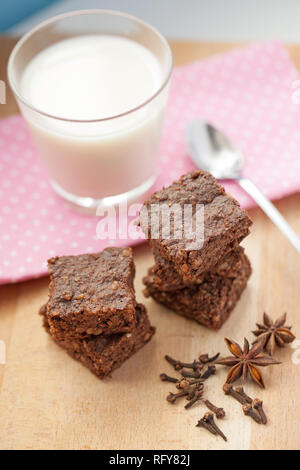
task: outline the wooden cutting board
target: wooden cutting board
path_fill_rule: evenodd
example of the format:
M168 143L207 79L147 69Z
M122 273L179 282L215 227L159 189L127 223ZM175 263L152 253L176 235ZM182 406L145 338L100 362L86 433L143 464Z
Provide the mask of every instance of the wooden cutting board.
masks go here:
M194 426L206 410L200 405L188 411L184 410L182 402L171 406L164 399L172 387L157 378L161 372L172 373L171 367L162 359L166 353L187 361L193 360L199 352L226 352L223 339L226 335L240 342L253 328L265 309L274 318L286 310L296 336L300 335L299 295L300 257L258 208L249 212L254 222L251 234L243 244L253 265L253 273L247 289L231 317L219 332L210 331L169 311L151 300L143 298L141 279L152 262L152 255L146 245L134 249L137 267L136 286L137 298L146 304L153 324L157 326L157 333L151 342L113 374L113 379L101 382L82 366L74 361L52 342L41 327L41 320L37 314L39 307L47 298L48 278L0 287L0 340L6 344L6 365L0 365L0 449L263 449L298 449L300 441L299 421L300 417L299 395L300 381L300 366L293 362L293 348L286 348L277 355L284 364L265 369L266 390L261 390L249 383L245 386L249 394L263 399L269 423L266 427L258 425L243 415L239 404L223 394L221 387L225 380L227 370L219 368L217 374L207 382L207 398L226 409L227 417L218 423L228 438L227 443ZM176 66L228 50L237 44L223 44L172 42ZM296 194L275 204L296 230L300 233L300 195ZM0 42L0 79L4 79L7 59L15 40L2 38ZM7 105L0 105L0 118L17 111L16 104L8 92ZM300 47L295 46L287 48L300 69Z

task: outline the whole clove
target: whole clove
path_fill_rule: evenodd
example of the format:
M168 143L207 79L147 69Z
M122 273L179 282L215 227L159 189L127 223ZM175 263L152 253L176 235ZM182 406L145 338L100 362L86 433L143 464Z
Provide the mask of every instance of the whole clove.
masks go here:
M246 404L242 406L243 410L243 411L246 416L250 416L256 423L261 424L262 424L262 420L259 414L257 414L255 410L254 410L250 404Z
M246 403L252 404L253 401L252 398L247 395L244 390L242 386L238 386L240 387L236 387L235 390L238 393L243 397Z
M204 380L208 379L208 378L216 373L216 367L213 365L209 365L207 369L201 376L202 379Z
M160 374L160 379L163 381L174 383L178 383L179 380L177 378L171 377L164 373Z
M194 370L193 372L188 370L183 369L182 371L181 369L181 374L183 377L190 378L202 378L200 370Z
M189 409L190 408L197 402L201 400L202 400L203 394L203 388L200 389L193 392L195 393L192 393L191 397L192 398L188 397L189 401L185 406L185 409Z
M207 413L204 415L208 417L206 418L208 421L213 427L216 431L218 435L219 435L224 439L222 440L227 441L227 438L221 430L216 424L214 420L213 414L211 413Z
M199 420L196 426L199 427L203 427L211 432L212 434L221 436L224 440L225 441L227 441L227 439L223 432L220 429L216 424L214 420L213 413L207 412L203 417L201 420Z
M241 403L243 405L249 404L248 403L247 401L240 393L239 394L237 390L233 389L232 385L225 383L223 386L223 390L225 394L231 396Z
M253 401L253 408L256 410L260 417L262 425L263 424L267 424L267 418L263 409L263 401L257 398L256 397Z
M203 364L201 362L197 361L196 360L191 363L186 363L175 359L167 355L165 357L166 361L170 363L175 369L175 370L179 371L184 368L191 369L199 369L203 368Z
M192 369L196 370L197 369L201 369L203 368L203 364L200 362L195 360L191 363L187 363L183 362L180 361L180 366L181 364L182 368Z
M215 429L203 418L201 419L200 419L196 425L196 427L203 427L203 428L208 430L211 434L216 435L217 435L217 433Z
M168 363L172 365L175 369L176 370L180 370L182 368L181 363L181 362L167 355L165 355L165 358Z
M208 409L209 409L215 414L218 419L221 419L225 417L225 412L223 408L217 407L208 400L204 400L204 402Z
M176 388L180 390L188 390L190 388L191 384L189 380L185 378L181 379L176 385Z
M204 385L202 383L198 383L195 387L191 387L189 388L189 392L186 398L187 400L191 400L195 398L196 394L199 392L203 393Z
M183 378L176 384L176 388L180 390L181 389L186 389L193 385L200 383L203 383L203 381L201 378L192 380L188 380L188 378Z
M183 391L182 391L175 394L171 392L169 394L166 399L167 399L168 402L174 404L178 398L180 398L188 395L189 393L189 391L187 390Z
M208 361L209 357L207 353L205 354L199 354L199 361L204 364L206 364Z
M208 355L209 354L205 354L199 355L199 361L204 364L213 362L218 359L218 358L220 354L221 353L217 353L216 355L210 358Z

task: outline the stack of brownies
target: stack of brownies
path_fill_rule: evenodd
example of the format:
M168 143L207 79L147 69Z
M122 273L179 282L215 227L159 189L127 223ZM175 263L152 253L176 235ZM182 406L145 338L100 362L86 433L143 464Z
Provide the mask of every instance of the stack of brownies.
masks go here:
M169 186L155 193L145 202L141 212L139 222L142 229L148 239L153 250L155 265L148 270L148 274L143 280L146 286L145 295L152 297L169 308L182 315L198 322L208 327L216 329L220 328L235 306L245 288L251 272L251 267L248 259L239 243L249 232L249 228L252 222L236 200L226 194L224 189L211 174L201 171L192 171ZM197 208L202 207L203 221L202 244L191 249L191 240L186 238L182 229L183 236L179 239L173 236L166 238L162 234L163 225L161 216L159 220L159 237L151 228L153 208L157 204L170 207L171 221L171 227L174 220L171 209L176 206L184 209L185 205L192 205L190 225L196 221ZM187 219L182 216L182 225L183 229Z
M154 329L150 324L145 307L141 304L137 304L133 284L135 269L131 248L107 248L102 253L56 257L48 261L48 268L50 276L49 295L49 300L40 310L46 330L56 342L62 347L75 359L82 363L101 379L107 376L127 359L148 342L154 333Z

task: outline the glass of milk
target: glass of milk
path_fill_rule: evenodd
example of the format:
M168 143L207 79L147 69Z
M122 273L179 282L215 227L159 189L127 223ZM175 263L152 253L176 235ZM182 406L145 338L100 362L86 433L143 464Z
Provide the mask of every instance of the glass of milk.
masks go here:
M60 15L44 22L22 37L12 52L8 64L9 81L22 113L32 133L35 143L48 172L52 186L59 195L77 207L91 209L102 208L124 202L138 201L152 187L156 177L158 149L172 66L172 54L167 42L160 33L140 19L116 11L94 10L85 10Z

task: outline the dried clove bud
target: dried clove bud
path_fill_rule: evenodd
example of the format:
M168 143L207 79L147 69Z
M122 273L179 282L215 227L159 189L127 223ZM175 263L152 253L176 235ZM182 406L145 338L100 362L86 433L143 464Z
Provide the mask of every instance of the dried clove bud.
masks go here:
M185 409L188 409L192 407L196 402L201 400L203 395L203 388L200 389L195 391L189 396L188 395L189 402L185 405Z
M200 370L194 370L193 372L188 370L183 369L182 371L181 369L181 374L183 377L192 378L203 378L201 375Z
M210 376L215 374L216 372L216 367L213 365L209 365L207 369L201 376L201 378L205 380L209 378Z
M184 368L192 369L196 370L197 369L201 369L203 368L203 364L200 362L195 360L191 363L187 363L180 361L180 365Z
M267 424L267 418L263 409L263 401L257 398L256 397L253 401L253 407L258 413L261 419L261 423L263 424Z
M252 398L247 395L244 391L243 387L241 386L238 387L236 387L235 390L238 394L239 393L244 399L246 404L247 403L252 404L253 401Z
M209 400L205 400L204 402L208 409L215 413L216 417L219 419L221 419L225 417L225 412L223 408L216 407L216 406L212 404Z
M195 387L190 387L188 391L189 392L186 398L187 400L191 400L195 398L195 397L198 392L198 391L202 391L200 392L203 393L204 385L202 383L198 383Z
M233 388L231 384L225 383L223 386L223 390L225 394L225 395L229 395L236 399L240 403L243 405L246 405L247 403L246 399L239 393L235 390Z
M205 354L199 355L199 360L204 364L210 363L216 361L220 354L221 353L217 353L216 355L210 358L208 355L209 354Z
M262 424L262 422L261 418L252 407L250 404L246 404L242 406L243 410L243 411L246 416L250 416L253 420L259 424Z
M174 404L178 398L180 398L188 395L189 393L189 391L182 391L175 394L174 395L171 391L169 394L166 399L167 399L168 402Z
M190 381L184 378L185 379L181 379L176 385L176 388L180 390L188 390L190 387L191 386Z
M202 427L207 430L214 435L217 435L217 431L215 429L207 420L207 418L205 414L198 422L196 425L196 427Z
M178 383L179 380L177 378L171 377L164 373L160 374L160 379L163 381L175 383Z
M209 358L208 354L203 354L199 355L199 360L202 364L206 364L207 363Z
M186 363L175 359L167 355L166 354L165 358L175 369L176 370L178 371L184 368L190 369L194 369L194 370L203 368L203 364L200 362L195 360L191 363Z
M181 365L180 361L177 360L167 355L165 357L166 361L172 365L175 369L176 370L180 370L182 368Z
M224 439L224 441L227 441L227 439L223 432L220 429L216 424L214 420L213 414L209 412L206 412L203 418L206 423L207 423L214 429L216 433Z
M193 385L203 383L203 381L201 378L192 380L188 380L187 378L183 378L177 383L176 388L180 390L180 389L184 390L188 388Z

